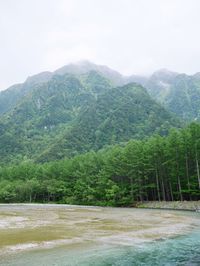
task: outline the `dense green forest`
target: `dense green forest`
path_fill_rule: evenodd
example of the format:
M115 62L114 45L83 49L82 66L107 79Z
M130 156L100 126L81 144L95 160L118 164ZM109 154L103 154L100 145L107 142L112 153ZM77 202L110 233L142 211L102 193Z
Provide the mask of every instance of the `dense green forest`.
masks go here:
M125 206L132 205L137 201L156 200L196 200L200 198L200 125L196 122L185 128L186 123L199 120L200 78L199 74L191 76L163 70L158 71L148 78L133 76L125 77L119 73L105 66L96 65L89 62L85 62L81 64L71 64L63 67L54 72L43 72L29 78L22 84L17 84L4 91L0 92L0 202L54 202L74 204Z
M182 123L174 116L157 103L150 97L145 88L135 83L115 88L111 87L111 82L95 71L94 71L77 76L66 74L62 76L56 75L51 78L48 82L36 84L29 83L25 86L28 91L18 103L9 111L0 116L0 164L12 161L19 162L28 159L39 162L51 161L87 152L92 149L97 150L106 145L115 144L128 141L132 138L143 138L151 135L156 132L160 134L166 134L171 127L180 127Z
M45 149L40 155L36 157L36 162L41 162L50 161L58 159L62 159L67 156L69 157L92 150L96 151L108 145L112 145L126 142L131 139L142 139L156 133L160 135L167 135L171 127L181 127L182 123L175 117L152 99L147 92L145 88L135 83L131 83L122 87L112 88L101 94L97 98L93 103L87 106L82 113L80 113L72 127L50 146Z
M2 166L0 169L0 202L53 202L73 204L99 205L106 206L132 206L136 201L157 200L200 200L200 124L193 123L185 129L178 130L172 129L169 135L164 137L157 135L145 140L131 140L124 146L116 145L94 152L94 151L68 159L41 164L36 164L30 161L23 162L19 165Z
M143 86L146 87L149 93L153 98L164 106L167 110L172 112L182 119L188 121L196 120L200 121L200 76L199 72L194 75L190 75L182 74L174 72L164 69L155 72L147 81L143 82Z

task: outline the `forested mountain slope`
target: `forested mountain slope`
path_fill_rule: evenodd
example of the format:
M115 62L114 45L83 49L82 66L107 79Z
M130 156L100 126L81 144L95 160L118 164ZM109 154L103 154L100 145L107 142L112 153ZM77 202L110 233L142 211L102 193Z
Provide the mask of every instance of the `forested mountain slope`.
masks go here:
M43 72L28 78L24 83L15 85L4 91L0 92L0 115L12 109L21 101L23 97L29 93L38 85L50 81L53 77L58 75L62 76L67 74L76 76L78 78L83 75L82 82L85 82L86 88L93 78L91 74L89 79L83 77L89 73L97 73L109 81L112 87L121 86L132 82L136 82L146 88L151 96L168 110L187 122L200 119L200 77L199 73L192 75L181 74L164 69L157 71L148 77L139 76L137 75L125 76L107 66L94 64L88 61L81 61L79 62L66 65L53 72Z
M69 65L54 72L44 72L28 78L25 83L16 85L0 93L0 202L25 202L29 201L42 202L58 202L74 204L93 204L118 206L125 205L130 205L139 200L199 200L200 176L200 124L192 124L186 129L174 130L184 125L184 121L199 120L199 98L200 78L199 74L192 76L162 70L154 74L149 78L134 76L126 77L106 67L85 62L78 65Z
M150 97L144 88L136 84L132 84L116 88L112 88L112 82L95 71L90 72L78 75L67 74L63 75L53 75L49 81L40 83L28 82L30 86L26 93L10 111L1 116L0 123L0 159L3 163L15 160L36 159L43 161L62 158L66 156L70 156L93 149L98 150L104 146L127 141L132 138L142 138L150 135L156 132L166 133L171 126L178 126L181 124Z
M28 77L24 83L18 84L12 86L6 90L0 92L0 115L10 110L16 106L22 99L26 95L30 93L35 87L42 83L46 83L51 80L55 76L62 76L67 74L75 76L79 78L80 77L86 87L89 86L94 85L93 82L95 83L95 86L102 88L100 79L95 80L96 76L95 73L99 74L107 80L113 86L123 85L125 82L125 77L116 71L109 68L107 66L97 65L88 61L81 61L76 63L67 65L53 72L44 72ZM87 80L88 73L94 73L89 75L90 76Z
M30 162L22 162L16 165L0 167L0 202L54 202L70 204L96 205L111 206L135 206L138 201L155 201L194 200L200 200L200 172L199 168L200 158L200 124L192 124L188 128L180 130L172 130L167 137L161 137L158 135L145 140L130 140L124 147L116 145L109 148L95 152L91 152L68 159L41 164L37 164Z
M163 105L167 109L186 121L200 120L200 76L198 73L192 76L184 74L180 74L172 72L165 70L161 70L156 72L148 79L144 85L148 90L148 91L152 97Z
M43 83L35 84L25 96L21 98L18 104L8 112L3 115L0 120L0 151L1 149L0 159L4 161L8 161L16 158L23 159L24 156L29 158L41 152L55 141L55 138L70 126L72 126L74 120L78 116L82 109L94 102L98 94L110 89L111 88L110 81L101 76L97 72L92 72L78 78L72 75L67 74L62 76L58 75L53 76L50 81Z
M96 150L100 149L106 145L110 145L127 141L132 138L142 139L155 133L165 135L172 126L177 127L181 125L180 121L174 117L151 98L143 87L135 83L131 83L122 87L113 88L98 96L96 100L83 111L77 118L72 128L51 147L46 150L42 155L37 158L38 161L53 160L62 158L66 156L71 156L91 150L91 149Z
M16 84L7 89L8 90L2 91L0 93L0 116L4 113L5 113L10 110L15 106L16 106L17 102L21 100L24 96L26 94L26 90L23 85L24 84Z

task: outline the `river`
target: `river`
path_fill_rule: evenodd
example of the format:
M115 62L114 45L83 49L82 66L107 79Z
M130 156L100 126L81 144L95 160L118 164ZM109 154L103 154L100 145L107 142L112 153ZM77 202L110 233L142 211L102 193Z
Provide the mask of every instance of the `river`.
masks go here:
M116 265L120 266L139 265L169 265L200 265L200 214L192 212L122 208L85 207L81 206L28 204L0 204L0 265L39 266L53 265L68 266L94 265L101 266Z

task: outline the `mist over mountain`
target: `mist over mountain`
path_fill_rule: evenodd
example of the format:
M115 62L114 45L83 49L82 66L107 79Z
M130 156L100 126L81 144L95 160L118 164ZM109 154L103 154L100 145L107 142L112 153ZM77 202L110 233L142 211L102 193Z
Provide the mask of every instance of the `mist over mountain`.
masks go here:
M186 122L200 120L200 77L199 73L191 76L162 69L155 72L149 77L144 77L135 75L125 76L107 66L97 65L87 61L82 61L77 63L67 65L53 72L43 72L27 78L24 83L14 85L0 93L0 145L1 153L0 158L2 162L23 160L27 158L43 162L72 156L92 150L97 150L106 146L126 142L132 138L141 139L156 133L163 135L167 134L172 127L180 127Z
M199 120L200 118L200 110L199 106L200 98L200 76L199 72L194 75L188 75L170 71L166 69L162 69L155 72L150 77L139 76L137 75L125 76L107 66L94 64L88 61L81 61L79 62L70 64L62 67L52 72L43 72L27 78L27 80L22 84L15 85L4 91L0 92L0 114L12 109L26 94L31 92L38 84L48 82L56 75L61 75L69 74L77 76L83 75L93 71L100 74L103 77L107 79L112 87L121 86L133 82L137 83L145 87L150 95L158 102L164 106L168 110L182 119L186 121Z
M171 127L177 127L181 126L181 122L171 113L166 110L151 97L145 88L137 83L149 84L146 78L136 76L126 77L115 71L105 66L99 66L89 62L85 61L77 64L71 64L59 69L54 72L43 72L28 78L23 84L15 85L0 93L0 145L1 153L0 157L1 161L7 161L30 159L42 161L61 158L88 151L92 149L97 150L102 148L106 145L110 145L125 142L132 138L142 138L157 133L162 135L167 133Z
M165 70L159 70L152 75L147 81L144 85L147 89L149 93L154 99L162 104L168 110L172 112L182 119L189 122L200 119L200 76L198 73L194 75L190 75L182 74Z

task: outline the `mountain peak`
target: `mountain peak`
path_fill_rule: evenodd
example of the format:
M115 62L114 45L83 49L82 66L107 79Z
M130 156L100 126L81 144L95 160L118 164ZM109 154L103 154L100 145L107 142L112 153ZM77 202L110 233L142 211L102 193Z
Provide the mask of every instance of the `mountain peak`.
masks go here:
M69 64L78 65L85 66L90 65L91 66L95 66L97 65L89 60L85 59L81 60L80 60L73 63L71 63Z
M153 73L152 76L169 76L174 77L178 75L178 73L167 69L166 68L162 68L158 70Z
M54 72L56 74L63 75L67 73L72 74L79 75L87 73L91 71L95 71L100 73L101 74L106 78L111 80L114 86L115 85L123 85L124 83L124 77L118 72L104 65L98 65L87 60L82 60L75 63L71 63L62 67L58 69Z
M200 79L200 72L198 72L194 74L193 77L197 79Z

